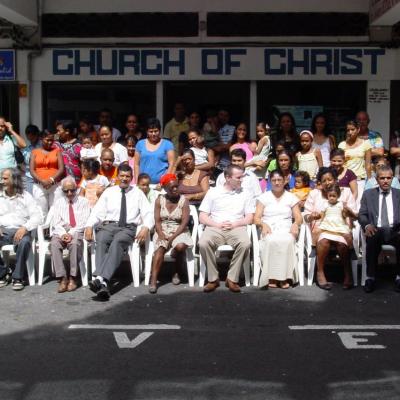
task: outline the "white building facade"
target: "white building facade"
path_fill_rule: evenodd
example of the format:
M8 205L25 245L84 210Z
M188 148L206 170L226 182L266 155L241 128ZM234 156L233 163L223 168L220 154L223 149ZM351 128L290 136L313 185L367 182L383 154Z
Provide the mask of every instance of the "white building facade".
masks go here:
M400 128L400 52L398 48L397 25L400 20L400 1L365 0L328 2L314 1L281 1L231 0L143 1L115 0L79 1L41 0L28 2L21 0L0 0L0 9L2 18L0 43L4 56L3 74L0 74L1 112L12 118L17 118L21 131L29 122L50 130L56 120L76 120L87 116L95 121L99 109L106 107L112 109L116 125L122 128L125 115L132 112L143 118L154 114L164 123L171 117L173 105L178 100L186 105L187 111L196 110L204 116L208 109L228 108L234 123L246 121L254 134L257 121L262 120L273 124L279 111L291 111L300 127L308 127L314 114L321 111L327 114L337 135L342 135L345 121L353 117L358 110L366 109L371 117L370 128L381 132L386 146L393 131ZM7 67L14 55L13 71Z

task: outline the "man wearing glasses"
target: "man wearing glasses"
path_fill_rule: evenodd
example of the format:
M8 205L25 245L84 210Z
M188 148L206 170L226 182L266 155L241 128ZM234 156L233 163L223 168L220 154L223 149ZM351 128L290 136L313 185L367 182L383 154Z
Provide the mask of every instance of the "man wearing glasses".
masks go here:
M76 290L77 286L77 277L79 269L79 264L83 254L83 234L85 225L90 214L90 204L86 198L77 195L77 186L75 181L70 175L62 180L62 190L63 196L56 201L53 206L54 212L53 216L51 244L51 252L55 270L56 278L59 279L58 293L69 292ZM69 251L70 263L69 272L65 267L63 259L63 251L66 247Z

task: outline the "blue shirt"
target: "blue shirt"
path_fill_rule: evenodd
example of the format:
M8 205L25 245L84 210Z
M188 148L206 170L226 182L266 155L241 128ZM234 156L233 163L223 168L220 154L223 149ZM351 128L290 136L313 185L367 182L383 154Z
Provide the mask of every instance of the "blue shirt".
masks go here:
M21 151L24 157L25 169L25 173L26 177L32 178L32 176L30 172L30 161L32 150L37 148L41 147L41 144L40 139L35 145L31 144L23 149Z
M149 151L146 147L146 143L147 139L143 139L138 142L135 149L140 155L140 160L139 169L140 173L147 173L150 177L152 184L158 184L162 175L166 173L169 167L167 154L169 150L174 150L174 147L171 141L162 139L160 144L158 148L154 151Z
M17 166L14 153L15 152L16 140L8 135L9 134L6 134L3 139L2 145L1 143L0 146L0 170L6 169L9 168L16 168Z

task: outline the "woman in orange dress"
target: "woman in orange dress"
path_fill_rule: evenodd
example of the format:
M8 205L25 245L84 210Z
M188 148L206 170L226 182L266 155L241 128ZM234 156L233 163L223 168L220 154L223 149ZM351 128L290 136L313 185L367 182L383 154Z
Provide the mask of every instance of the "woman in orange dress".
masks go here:
M31 174L34 180L33 189L33 196L36 200L41 208L44 216L46 215L54 200L57 195L57 191L60 179L63 177L64 171L64 165L61 150L54 146L54 134L48 131L45 131L42 136L41 147L36 149L32 150L30 161L30 168Z

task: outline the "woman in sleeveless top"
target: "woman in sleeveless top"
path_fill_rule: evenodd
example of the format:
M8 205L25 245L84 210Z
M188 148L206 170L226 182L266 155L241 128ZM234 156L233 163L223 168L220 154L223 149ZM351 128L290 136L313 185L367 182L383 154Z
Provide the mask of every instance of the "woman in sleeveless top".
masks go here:
M41 147L33 150L31 154L30 163L30 171L34 181L33 188L33 196L38 203L42 210L43 215L47 215L48 210L52 205L56 197L61 194L59 189L58 191L59 182L64 174L64 164L62 154L60 149L54 146L54 134L48 131L45 131L41 139Z
M181 175L180 173L179 185L178 189L180 194L184 195L191 205L199 205L202 199L203 199L209 188L209 179L208 174L204 171L196 170L194 162L195 158L192 149L186 149L181 157L181 164L183 168Z
M193 246L193 244L188 227L190 212L188 200L183 196L179 194L177 177L173 174L167 174L161 177L160 183L167 194L158 196L155 202L155 233L153 238L154 246L154 250L151 279L149 292L153 294L157 293L157 279L163 263L165 253L172 248L171 256L176 259L176 270L172 280L173 284L179 284L181 280L179 276L185 256L186 249Z
M336 148L336 143L335 139L333 135L329 134L327 123L327 119L325 115L321 113L315 115L312 121L311 130L314 136L313 148L320 150L322 157L324 167L330 167L330 153L332 149Z

